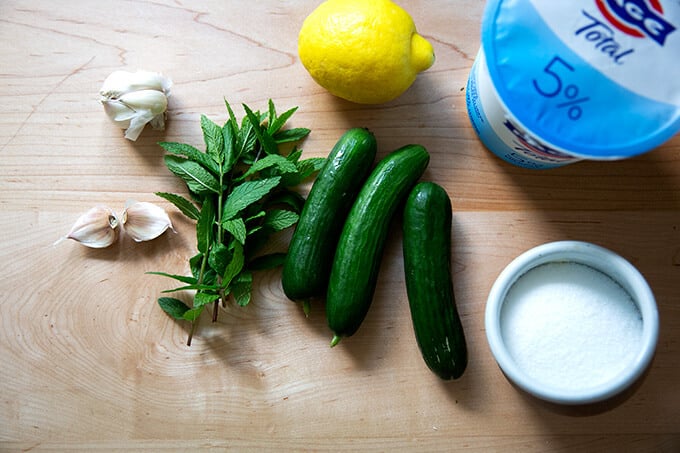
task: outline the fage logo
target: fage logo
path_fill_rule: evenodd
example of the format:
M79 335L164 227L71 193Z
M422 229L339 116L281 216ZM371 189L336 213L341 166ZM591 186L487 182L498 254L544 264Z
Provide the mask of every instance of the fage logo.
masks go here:
M596 5L605 18L615 27L622 32L630 36L642 38L646 36L652 39L660 45L663 46L668 35L677 28L665 20L663 16L664 12L659 0L595 0Z

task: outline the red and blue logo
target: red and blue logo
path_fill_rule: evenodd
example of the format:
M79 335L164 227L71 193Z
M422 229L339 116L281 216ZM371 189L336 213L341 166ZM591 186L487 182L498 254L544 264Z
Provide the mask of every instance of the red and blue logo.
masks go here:
M668 35L677 28L664 19L664 12L659 0L595 0L596 5L605 18L616 28L627 35L640 38L649 37L663 47Z

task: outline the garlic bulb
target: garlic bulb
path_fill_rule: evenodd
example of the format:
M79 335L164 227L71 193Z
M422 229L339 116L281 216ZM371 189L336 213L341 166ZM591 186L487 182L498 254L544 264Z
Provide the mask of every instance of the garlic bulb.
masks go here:
M169 217L165 210L158 206L148 202L140 202L130 201L127 205L122 217L122 221L127 235L137 242L148 241L156 238L162 234L169 228L174 231Z
M158 73L146 71L139 71L134 73L123 71L115 71L105 81L100 90L100 101L103 105L106 113L113 122L120 127L126 129L125 138L134 141L138 138L146 124L150 123L154 129L163 130L165 126L165 118L172 81Z
M74 240L88 247L95 248L104 248L109 246L117 240L119 231L117 227L119 223L116 214L110 209L104 206L96 206L91 209L79 217L65 238Z

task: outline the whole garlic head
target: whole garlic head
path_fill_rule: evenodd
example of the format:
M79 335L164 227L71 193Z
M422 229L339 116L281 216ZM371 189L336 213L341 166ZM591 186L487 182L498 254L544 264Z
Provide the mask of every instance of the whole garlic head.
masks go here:
M100 90L100 101L103 105L106 113L113 122L120 127L126 129L125 138L134 141L138 138L146 124L150 123L154 129L163 130L165 126L165 118L172 80L157 73L146 71L139 71L134 73L125 71L115 71L105 80Z

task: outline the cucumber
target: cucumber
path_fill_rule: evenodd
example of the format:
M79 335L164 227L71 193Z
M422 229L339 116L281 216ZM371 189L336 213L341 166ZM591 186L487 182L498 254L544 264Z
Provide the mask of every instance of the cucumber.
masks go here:
M432 182L421 182L414 187L406 201L403 218L403 250L405 279L414 333L423 358L427 366L437 375L444 380L457 379L462 375L467 365L467 350L463 328L456 308L450 267L452 215L451 204L447 192L440 186Z
M385 242L394 213L425 170L429 162L429 155L425 148L419 145L407 145L394 151L379 161L362 188L348 215L339 239L330 275L326 303L327 322L334 335L331 346L335 346L342 337L349 337L356 332L365 318L372 301Z
M282 288L287 297L294 301L304 301L308 304L311 298L325 296L332 262L336 246L343 224L352 204L373 166L377 150L376 139L371 132L363 128L352 128L345 132L334 146L316 178L301 212L298 222L291 239L288 252L282 270Z

